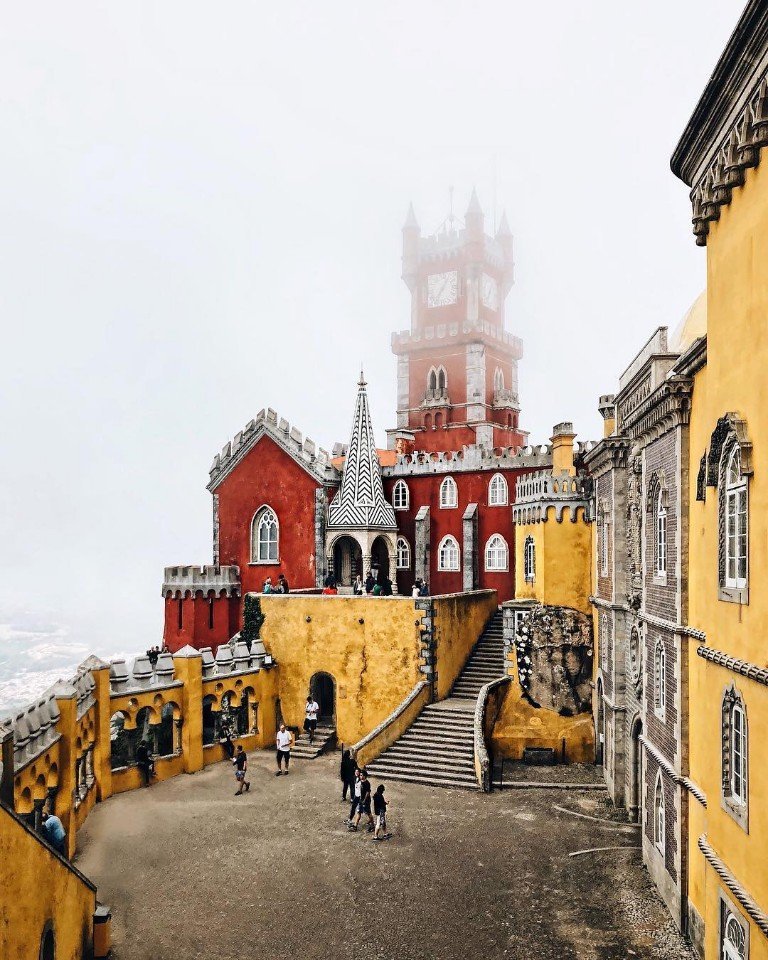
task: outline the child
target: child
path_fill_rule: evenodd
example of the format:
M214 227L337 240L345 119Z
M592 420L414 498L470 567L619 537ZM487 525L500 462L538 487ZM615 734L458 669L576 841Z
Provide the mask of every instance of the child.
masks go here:
M386 816L387 802L384 797L385 786L381 783L376 790L373 799L373 806L375 817L375 830L373 840L378 841L387 839L392 835L386 831Z

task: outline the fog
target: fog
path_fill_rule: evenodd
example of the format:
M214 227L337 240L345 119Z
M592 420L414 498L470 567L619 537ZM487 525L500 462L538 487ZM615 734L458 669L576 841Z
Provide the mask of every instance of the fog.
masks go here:
M540 443L558 420L572 419L582 439L600 436L596 396L615 389L617 377L646 336L659 324L674 326L704 285L704 253L692 241L687 190L669 171L669 156L741 11L742 3L705 0L645 3L391 2L387 4L164 2L9 5L0 42L0 210L0 290L3 325L0 628L0 708L25 699L88 654L134 653L161 639L161 577L164 564L211 561L210 498L204 487L213 455L262 407L271 406L325 448L348 437L359 365L365 368L377 436L395 423L395 364L389 334L408 325L408 293L400 278L400 229L411 200L424 233L432 232L448 213L450 186L460 215L476 185L489 229L505 207L515 239L516 283L507 300L507 326L526 343L520 367L521 425Z

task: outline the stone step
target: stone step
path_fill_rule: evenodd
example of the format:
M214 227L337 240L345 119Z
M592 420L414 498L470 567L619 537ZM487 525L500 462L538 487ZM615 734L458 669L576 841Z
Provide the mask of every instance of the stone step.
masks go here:
M472 729L474 725L474 719L469 716L466 720L454 719L449 719L442 716L431 715L427 717L419 717L412 726L412 729L425 729L430 730L437 729L449 731L453 730L460 733L468 729Z
M416 783L436 787L464 789L478 790L477 780L474 775L458 776L436 776L413 771L394 770L385 768L381 770L375 769L370 770L374 777L405 782Z
M474 749L472 744L449 746L438 749L415 741L408 743L398 742L388 748L385 754L400 754L412 756L432 758L436 757L468 759L474 757Z
M457 764L446 764L422 762L415 762L394 758L389 758L384 755L375 761L375 769L381 772L388 770L393 772L410 774L414 773L427 774L438 779L451 778L475 780L474 764L469 761Z
M414 771L419 770L455 771L459 772L474 771L474 764L472 758L446 759L441 758L439 762L430 757L416 757L409 754L405 755L388 751L378 758L376 762L388 762Z
M473 737L468 736L463 739L457 738L440 738L434 735L420 735L405 733L397 742L408 746L412 743L416 743L432 749L438 754L442 748L449 749L473 744Z

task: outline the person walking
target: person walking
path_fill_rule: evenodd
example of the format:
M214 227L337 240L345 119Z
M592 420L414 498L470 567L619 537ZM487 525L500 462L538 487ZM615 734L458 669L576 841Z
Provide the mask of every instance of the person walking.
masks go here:
M277 767L276 776L282 775L282 763L285 762L285 776L289 773L290 752L293 742L293 734L286 729L286 725L282 723L276 735L276 745Z
M373 810L375 817L374 841L379 841L389 838L390 834L386 832L386 812L388 804L384 797L385 785L381 784L377 787L373 797Z
M319 709L319 705L310 694L306 701L305 712L304 730L308 733L310 746L313 743L318 719Z
M61 821L57 816L44 812L42 815L42 822L41 826L43 835L48 842L52 845L57 852L64 856L67 856L66 847L66 832Z
M362 791L361 784L362 771L356 766L354 772L354 779L351 786L351 805L349 815L346 821L350 829L357 829L353 824L355 814L361 801L361 795Z
M356 778L355 776L358 771L357 763L352 756L350 749L343 750L340 766L340 778L343 784L342 793L342 802L347 802L347 794L349 790L350 799L354 799L355 782Z
M357 814L354 824L350 825L350 829L354 831L358 830L359 825L362 814L365 813L368 819L367 832L374 832L374 822L371 810L371 785L368 779L366 769L363 767L360 777L360 799L357 806Z
M136 751L136 755L137 765L142 775L145 787L149 787L151 778L154 776L154 761L146 741L142 739Z
M232 762L235 767L235 777L239 787L234 796L240 796L243 792L243 788L247 793L250 788L250 783L247 778L247 756L241 744L239 744L235 755Z

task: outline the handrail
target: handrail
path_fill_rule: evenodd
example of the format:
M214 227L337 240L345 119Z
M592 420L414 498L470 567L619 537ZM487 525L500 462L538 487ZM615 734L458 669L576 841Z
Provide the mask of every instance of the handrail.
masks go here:
M474 717L474 756L475 770L479 786L483 792L491 792L491 760L488 750L485 737L485 721L487 705L490 693L502 685L511 682L511 676L504 676L489 682L482 687L477 700Z
M366 748L370 747L377 739L383 736L387 729L403 716L406 712L418 699L426 691L429 697L431 685L429 681L423 680L418 682L405 699L374 729L350 748L353 757L358 758L361 750L367 753ZM370 755L360 758L364 761L361 765L374 759L385 747L379 749L373 748Z

